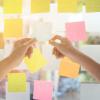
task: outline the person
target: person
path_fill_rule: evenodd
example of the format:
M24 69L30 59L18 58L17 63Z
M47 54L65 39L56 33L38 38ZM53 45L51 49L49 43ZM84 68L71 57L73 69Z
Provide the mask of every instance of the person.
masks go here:
M29 57L30 58L33 51L33 47L34 47L36 43L35 44L36 40L37 39L28 38L24 38L19 40L18 40L14 43L14 47L12 53L5 59L1 61L0 62L0 80L4 78L7 73L9 72L15 67L19 66L19 65L22 61L25 56Z
M93 59L82 53L80 51L73 47L73 46L70 41L66 38L62 37L58 35L54 36L49 42L53 47L54 45L53 53L57 58L61 58L65 56L69 57L70 58L78 63L83 66L84 66L85 69L89 72L90 72L91 75L98 81L100 81L100 64L93 60ZM57 40L61 41L58 43Z

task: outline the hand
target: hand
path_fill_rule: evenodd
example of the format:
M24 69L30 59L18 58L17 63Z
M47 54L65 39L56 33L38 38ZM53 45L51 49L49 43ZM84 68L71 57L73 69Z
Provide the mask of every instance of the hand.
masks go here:
M33 51L33 46L35 46L36 40L37 39L25 38L24 39L18 40L14 43L14 50L27 42L32 40L34 43L32 46L30 46L25 54L25 56L26 56L30 58Z
M68 53L70 53L73 48L73 47L70 41L66 38L62 37L58 35L54 36L49 42L53 47L54 45L53 53L57 58L61 58L68 55ZM60 43L57 43L56 40L60 40Z
M20 64L25 56L26 56L30 57L33 51L33 47L35 46L36 42L36 40L31 38L23 38L25 39L17 40L14 44L14 46L13 51L10 56L11 62L12 60L15 66L16 66Z

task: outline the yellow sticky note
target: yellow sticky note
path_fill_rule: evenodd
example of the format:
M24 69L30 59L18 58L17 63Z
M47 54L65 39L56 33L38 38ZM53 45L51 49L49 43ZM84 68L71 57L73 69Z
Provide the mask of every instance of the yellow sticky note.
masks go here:
M13 14L11 13L15 14L18 13L22 13L22 2L23 4L22 0L4 0L4 13L7 14Z
M22 19L5 19L4 24L5 25L4 30L4 36L7 38L17 38L22 36L23 30L23 24Z
M100 12L100 0L85 0L86 6L86 11L89 12Z
M26 92L26 75L23 73L9 73L8 76L8 92Z
M31 12L34 13L42 13L45 12L43 13L48 12L50 11L50 0L31 0Z
M61 13L70 12L78 12L78 6L79 0L58 0L58 12L63 12Z
M38 71L42 68L45 67L46 63L47 65L47 61L38 48L35 48L33 52L33 54L29 60L29 58L25 58L25 62L27 65L30 72L34 73Z
M4 47L4 38L3 33L0 33L0 49L3 49Z
M62 59L60 64L59 75L62 76L66 77L75 78L79 76L80 65L78 63L74 62L70 59L66 57Z

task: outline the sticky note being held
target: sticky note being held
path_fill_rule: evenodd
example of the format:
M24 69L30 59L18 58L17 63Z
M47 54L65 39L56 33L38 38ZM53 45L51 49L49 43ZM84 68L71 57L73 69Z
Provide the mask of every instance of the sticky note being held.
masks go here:
M4 38L3 33L0 33L0 49L3 49L4 47Z
M34 73L38 71L42 68L47 64L47 60L46 59L42 54L38 48L35 48L33 51L33 53L30 59L29 58L25 58L25 62L27 65L30 72Z
M63 12L61 13L68 12L78 12L78 4L79 0L58 0L58 12Z
M65 27L66 29L65 28L66 32L66 35L68 39L74 42L75 42L83 40L85 41L87 38L86 31L85 22L81 21L83 22L75 22L67 23Z
M59 75L65 77L73 78L77 78L79 75L80 65L77 63L66 57L64 58L63 58L60 64Z
M43 81L35 80L34 82L34 86L33 99L38 100L52 100L53 86L53 84L52 83L47 81Z
M44 12L45 13L50 11L50 0L31 0L31 12L34 13L43 13Z
M23 24L22 19L5 19L4 24L5 25L4 30L4 34L5 38L17 38L22 36L23 32Z
M100 0L85 0L86 7L86 11L89 12L100 12Z
M7 14L11 14L22 13L22 2L23 4L22 0L4 0L4 13Z
M8 76L8 92L26 92L26 75L23 73L9 73Z

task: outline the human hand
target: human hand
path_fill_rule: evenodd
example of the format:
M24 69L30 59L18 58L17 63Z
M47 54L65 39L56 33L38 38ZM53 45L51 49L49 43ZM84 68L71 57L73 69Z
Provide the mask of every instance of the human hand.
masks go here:
M53 54L58 58L61 58L68 55L68 54L72 52L70 51L74 48L73 47L70 41L66 38L62 37L58 35L54 36L49 42L52 46L54 46L53 50ZM60 40L60 43L56 42L56 40Z
M34 42L32 46L28 47L27 52L26 50L25 56L29 57L30 58L33 51L33 46L35 46L36 40L37 39L26 38L18 40L14 43L14 50L13 51L17 48L21 47L21 45L22 45L29 41L31 42L31 39L33 43ZM28 46L28 45L27 44L27 46Z
M33 53L33 48L36 44L36 39L28 38L23 38L25 39L17 40L14 44L14 46L13 51L10 56L11 59L15 66L21 63L24 57L26 56L31 57L32 51Z

